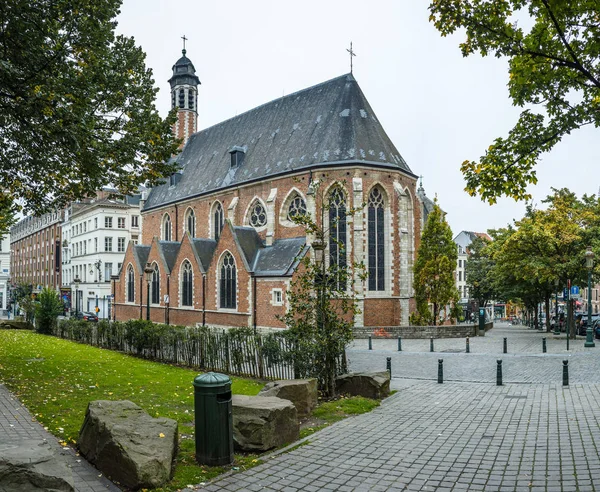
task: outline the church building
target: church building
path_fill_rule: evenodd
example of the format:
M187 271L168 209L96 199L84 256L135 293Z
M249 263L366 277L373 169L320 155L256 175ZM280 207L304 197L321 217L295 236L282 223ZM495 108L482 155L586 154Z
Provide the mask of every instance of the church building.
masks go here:
M422 228L423 194L417 192L417 178L387 135L351 72L267 103L208 128L197 131L197 93L200 82L184 49L182 57L175 63L170 81L172 106L178 108L178 119L173 132L185 142L180 154L175 159L180 169L163 184L150 190L142 209L143 230L140 244L129 243L119 277L113 279L116 319L147 318L163 323L225 327L284 328L277 316L285 314L288 290L301 257L312 254L313 237L292 220L299 214L309 214L328 231L325 240L325 260L347 265L363 261L368 278L355 271L348 287L356 293L360 312L354 320L356 326L387 326L408 325L409 314L414 308L413 263Z

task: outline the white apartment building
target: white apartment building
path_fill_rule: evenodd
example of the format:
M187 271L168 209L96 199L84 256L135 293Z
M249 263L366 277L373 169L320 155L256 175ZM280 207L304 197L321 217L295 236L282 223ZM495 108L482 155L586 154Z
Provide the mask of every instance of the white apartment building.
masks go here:
M112 292L111 276L116 275L121 267L125 252L129 241L137 242L141 236L140 195L129 196L124 199L109 198L108 189L98 195L97 199L79 203L73 203L65 215L62 231L63 243L62 279L63 283L61 290L63 297L72 310L95 312L97 306L99 319L109 317Z
M9 303L8 294L9 296L10 270L10 237L7 233L4 238L0 239L0 312L6 310Z

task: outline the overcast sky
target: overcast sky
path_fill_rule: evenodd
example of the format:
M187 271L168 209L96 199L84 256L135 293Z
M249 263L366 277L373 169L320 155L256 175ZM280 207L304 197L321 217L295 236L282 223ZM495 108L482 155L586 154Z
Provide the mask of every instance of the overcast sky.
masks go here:
M199 129L205 128L281 96L306 88L350 71L348 48L351 41L357 55L354 59L354 75L384 128L414 173L422 176L427 196L437 196L455 235L462 230L482 231L503 226L523 216L525 205L505 198L492 207L466 194L460 166L465 159L477 160L496 137L505 136L516 122L520 109L512 106L506 86L508 78L506 60L475 56L463 58L458 47L461 36L442 38L428 20L428 0L305 0L301 1L235 0L173 2L165 0L124 0L117 32L134 37L147 54L147 66L152 69L159 92L157 106L164 117L170 108L169 80L174 62L181 56L183 34L187 37L187 55L193 62L201 82L199 90ZM599 131L588 127L567 137L549 154L544 156L538 171L538 185L529 188L537 204L551 192L551 187L567 187L581 195L597 193L600 186L597 170L600 159Z

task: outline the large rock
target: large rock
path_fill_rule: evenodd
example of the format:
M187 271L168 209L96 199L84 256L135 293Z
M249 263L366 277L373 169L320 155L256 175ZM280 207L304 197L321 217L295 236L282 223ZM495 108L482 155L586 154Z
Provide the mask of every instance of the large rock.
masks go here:
M265 451L299 439L299 428L296 409L290 401L275 397L233 395L232 401L233 419L233 439L235 448L244 451Z
M71 471L63 460L57 459L56 455L60 451L54 449L45 440L26 439L9 443L0 443L0 492L26 492L35 491L70 492L74 491L73 480Z
M80 432L78 444L81 454L112 480L134 490L141 488L158 488L171 479L178 440L178 425L176 421L168 418L153 418L137 405L129 401L110 401L100 400L89 403L85 418Z
M389 396L390 390L390 374L386 371L380 372L349 373L336 377L336 388L338 393L377 399Z
M284 380L271 382L265 385L260 391L258 396L271 397L276 397L288 400L292 402L296 408L299 418L308 416L317 405L318 396L316 379L299 379L295 380Z

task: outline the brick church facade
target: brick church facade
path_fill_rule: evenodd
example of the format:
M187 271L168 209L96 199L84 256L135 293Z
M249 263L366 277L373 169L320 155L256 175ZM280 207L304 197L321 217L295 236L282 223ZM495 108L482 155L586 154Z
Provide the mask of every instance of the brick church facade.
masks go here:
M204 130L197 131L197 91L199 83L194 67L184 53L176 63L170 81L173 107L178 107L178 119L173 132L186 143L176 159L180 169L167 182L151 190L142 209L143 233L140 245L129 244L118 279L114 279L115 311L116 319L146 318L148 301L152 321L183 325L246 326L262 329L284 327L276 316L285 314L288 290L300 258L311 253L312 237L292 221L295 214L307 213L337 237L325 237L327 261L346 263L363 261L369 276L364 281L356 271L349 286L357 295L361 313L355 319L356 326L381 326L408 325L408 315L414 308L412 267L421 232L423 213L423 192L417 189L417 179L387 135L351 73L277 99ZM329 205L320 218L322 199ZM327 228L333 218L338 227ZM356 208L351 216L345 212Z

